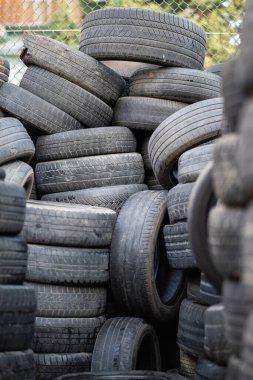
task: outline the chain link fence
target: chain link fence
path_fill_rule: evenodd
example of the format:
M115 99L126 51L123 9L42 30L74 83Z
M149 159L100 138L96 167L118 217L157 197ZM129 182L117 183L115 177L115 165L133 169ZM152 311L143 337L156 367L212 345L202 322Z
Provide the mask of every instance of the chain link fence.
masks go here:
M78 49L79 41L80 26L84 16L91 11L106 7L141 7L164 11L172 13L188 18L202 26L207 31L207 52L206 56L205 67L224 62L236 53L240 40L239 35L240 27L246 0L125 0L12 0L0 0L0 54L8 59L11 65L11 69L10 82L18 84L26 68L18 57L22 48L22 36L25 31L30 31L48 36L63 42Z

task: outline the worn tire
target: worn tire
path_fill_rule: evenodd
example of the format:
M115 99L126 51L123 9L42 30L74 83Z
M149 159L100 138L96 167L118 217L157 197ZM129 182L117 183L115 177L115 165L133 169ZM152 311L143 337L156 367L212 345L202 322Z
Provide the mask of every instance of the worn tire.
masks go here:
M83 318L99 316L104 314L106 306L106 288L100 287L89 287L67 286L45 284L41 284L32 282L27 282L26 285L34 289L37 297L37 317L64 318Z
M44 162L36 164L36 181L38 189L42 194L61 192L116 185L139 184L144 181L144 170L142 156L138 153L123 153L121 154L116 154L93 156L75 158L62 160Z
M80 352L82 353L63 353L65 354L57 353L36 353L34 354L36 366L36 380L50 380L54 379L59 376L69 373L84 372L90 370L90 366L92 354L88 353Z
M39 67L31 65L26 71L20 83L20 87L21 87L51 104L63 111L87 127L92 128L109 125L112 118L113 112L110 107L98 98L87 91L63 78Z
M242 242L243 244L242 234L244 223L244 218L245 214L244 209L234 207L234 208L220 204L211 210L208 221L208 240L212 261L216 268L216 271L224 278L228 278L233 277L239 279L242 273L243 261Z
M175 163L182 154L187 150L203 142L211 140L217 137L221 134L223 115L223 102L222 98L216 98L207 100L193 104L177 112L162 122L152 135L149 142L149 154L154 172L161 185L168 189L175 181L172 175L172 169Z
M94 346L97 335L102 326L105 321L104 315L99 317L89 318L49 318L37 317L35 323L35 331L31 346L36 353L66 353L89 352L93 351Z
M174 100L189 103L193 103L212 98L220 97L222 94L222 81L218 76L205 71L177 68L162 68L158 70L143 70L138 72L130 78L129 96L139 96L163 99Z
M64 203L33 201L27 202L26 217L23 230L23 234L29 243L76 247L105 247L110 245L112 233L116 217L116 214L112 210L88 206L69 205Z
M149 158L148 151L148 145L150 137L150 135L146 136L141 137L140 147L140 151L143 159L145 171L152 171L152 166Z
M53 246L45 246L34 244L28 244L28 260L26 277L28 281L53 284L70 284L75 285L84 284L88 286L102 284L108 282L109 278L109 273L108 269L109 263L109 250L101 248L96 249L59 247Z
M171 115L178 111L187 106L187 104L180 102L162 99L157 99L145 97L139 97L130 96L119 98L114 109L114 115L113 119L115 125L124 126L128 127L131 129L145 131L153 131L167 118Z
M110 260L111 285L115 299L123 309L132 315L137 316L142 316L149 320L165 322L174 317L177 312L184 293L184 278L183 271L171 269L167 261L162 230L164 224L166 224L166 191L144 191L133 195L126 201L119 214L114 230L111 247Z
M95 188L80 190L66 192L54 193L42 196L42 200L49 201L57 202L72 203L82 205L88 205L102 207L111 209L118 213L126 200L133 194L137 192L143 191L148 189L145 184L131 184L129 185L107 186L108 187Z
M200 290L200 303L204 305L210 306L221 303L222 301L222 297L219 291L209 282L204 273L201 273Z
M22 238L22 236L0 236L0 284L22 284L25 278L27 265L27 245L25 239Z
M130 130L124 127L118 127L104 127L93 129L87 129L65 132L47 136L40 136L37 141L36 146L36 157L39 162L45 161L74 158L79 157L100 155L120 153L128 153L136 151L136 138Z
M196 263L192 253L191 247L189 239L187 223L185 222L181 222L173 225L166 225L164 228L164 235L166 250L167 257L169 264L171 268L179 269L183 269L196 268Z
M0 334L0 351L15 351L27 349L30 345L34 331L34 327L36 307L36 299L34 291L27 286L11 285L0 285L0 327L1 325Z
M84 19L81 31L80 44L80 50L93 57L99 60L107 60L109 59L139 61L167 66L172 66L187 67L201 70L203 66L206 44L206 36L203 29L190 21L167 13L144 9L122 8L114 8L96 11L89 13Z
M32 158L35 152L35 148L31 140L24 127L19 120L11 117L0 118L0 138L1 142L0 157L0 165L13 160L21 159L22 161L29 162Z
M168 193L168 200L167 202L169 219L171 224L181 221L183 221L187 220L188 216L189 199L194 187L194 183L188 183L186 184L179 184L172 188Z
M132 370L144 370L159 371L161 368L161 361L158 340L155 332L152 327L143 320L139 318L123 317L108 319L104 324L99 332L96 340L92 358L91 371L116 371L123 370L127 371Z
M34 380L36 375L35 370L35 365L34 354L30 349L25 351L0 352L0 379L3 380L7 379L16 380Z
M28 91L14 84L6 83L0 87L0 107L2 108L22 121L30 123L33 127L38 129L45 133L50 134L71 130L84 128L82 124L66 113L42 99L32 94Z
M5 182L13 183L24 188L26 192L26 196L28 200L30 197L33 185L34 179L34 172L31 166L30 166L24 162L20 161L13 161L8 163L1 166L2 169L4 169L6 174L5 178Z
M193 270L190 270L188 274L187 283L187 299L195 303L201 303L200 289L201 273L198 269L196 270L197 269Z
M76 50L64 44L47 37L36 34L26 33L23 39L24 47L21 54L21 58L27 66L34 65L41 67L77 85L106 102L113 105L122 92L124 87L124 82L120 76L91 57Z
M188 183L195 182L200 174L204 169L209 162L213 160L213 156L214 144L211 142L206 144L198 146L189 150L185 152L179 157L178 164L178 179L179 183L184 183L182 184Z

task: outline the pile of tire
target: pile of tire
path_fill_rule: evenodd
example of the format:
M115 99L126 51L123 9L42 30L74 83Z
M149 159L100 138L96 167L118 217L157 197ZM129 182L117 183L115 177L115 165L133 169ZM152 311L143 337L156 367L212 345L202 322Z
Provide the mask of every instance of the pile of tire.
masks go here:
M35 292L24 284L27 262L27 245L25 240L20 234L24 223L26 203L24 189L16 185L4 182L5 172L0 168L0 378L17 380L21 378L28 380L35 380L35 363L33 353L31 349L31 341L33 337L36 308L36 299Z

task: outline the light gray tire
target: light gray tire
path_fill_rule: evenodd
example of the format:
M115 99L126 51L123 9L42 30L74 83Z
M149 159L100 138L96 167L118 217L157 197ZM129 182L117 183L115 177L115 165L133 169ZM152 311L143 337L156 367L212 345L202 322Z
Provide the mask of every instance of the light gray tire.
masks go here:
M6 175L5 180L5 182L8 182L13 183L24 188L26 192L26 196L29 200L32 189L34 180L34 173L33 169L29 165L24 162L20 161L13 161L8 163L1 166L1 168L5 170Z

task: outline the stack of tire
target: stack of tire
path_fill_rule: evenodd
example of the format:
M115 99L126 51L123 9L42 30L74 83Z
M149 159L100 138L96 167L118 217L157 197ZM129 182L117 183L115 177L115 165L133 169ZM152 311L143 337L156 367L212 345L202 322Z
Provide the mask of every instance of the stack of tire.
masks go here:
M24 223L26 202L24 189L18 186L4 182L5 173L0 169L0 327L0 377L3 379L10 379L17 380L21 378L28 380L35 380L35 364L33 352L30 348L34 330L34 326L36 307L36 299L35 292L24 284L27 262L27 245L25 240L20 234Z
M29 201L27 205L27 210L23 233L28 242L28 250L27 285L35 289L38 303L35 327L35 333L32 345L35 352L36 369L37 373L36 379L52 379L63 374L75 372L89 371L93 348L97 334L105 320L104 314L106 307L106 287L109 277L109 247L116 216L114 211L98 207L71 205L59 203L36 201Z

